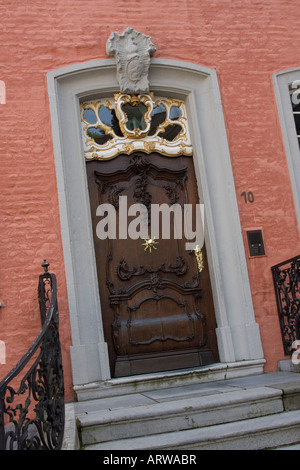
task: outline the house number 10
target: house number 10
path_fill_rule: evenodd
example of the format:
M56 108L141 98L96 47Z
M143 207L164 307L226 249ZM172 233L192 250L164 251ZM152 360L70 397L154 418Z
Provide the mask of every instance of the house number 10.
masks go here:
M245 191L241 193L241 196L245 198L244 199L245 203L253 203L254 201L254 196L253 192L249 191L250 192L245 192Z

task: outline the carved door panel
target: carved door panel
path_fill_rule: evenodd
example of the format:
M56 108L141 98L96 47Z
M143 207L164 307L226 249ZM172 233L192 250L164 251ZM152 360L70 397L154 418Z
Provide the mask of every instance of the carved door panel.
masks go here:
M116 377L158 371L192 367L216 362L218 358L215 334L215 319L207 264L204 251L204 270L199 274L194 251L186 251L184 233L182 238L175 238L171 219L171 231L169 240L159 237L153 250L145 250L144 239L119 238L120 196L127 196L127 206L138 203L143 204L147 209L149 217L147 221L150 236L151 221L150 212L151 204L197 204L198 198L192 157L167 157L157 154L134 153L130 156L122 155L110 161L87 161L87 170L101 306L104 332L109 351L111 374ZM113 205L116 211L116 239L108 238L102 241L98 237L96 231L100 218L96 216L97 206L107 203ZM135 219L136 215L132 217L128 216L128 225ZM122 205L122 216L125 216Z

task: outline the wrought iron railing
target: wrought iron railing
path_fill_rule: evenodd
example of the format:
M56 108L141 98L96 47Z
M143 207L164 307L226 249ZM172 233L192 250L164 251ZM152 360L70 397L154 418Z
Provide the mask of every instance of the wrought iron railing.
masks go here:
M61 351L59 336L59 324L57 300L57 288L55 275L48 272L49 263L42 263L45 272L39 276L38 290L42 329L25 355L0 383L0 450L59 450L62 445L64 429L64 384Z
M295 340L300 340L300 255L276 265L271 268L273 276L280 325L285 355L292 355L293 351L293 344Z

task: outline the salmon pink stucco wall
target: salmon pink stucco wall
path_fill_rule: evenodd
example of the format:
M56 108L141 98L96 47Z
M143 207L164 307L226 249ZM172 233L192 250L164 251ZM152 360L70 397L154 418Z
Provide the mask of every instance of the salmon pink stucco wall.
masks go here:
M6 104L0 104L0 153L1 157L0 190L1 233L0 242L0 338L6 345L6 364L0 364L0 379L4 376L26 351L40 329L37 296L37 277L42 271L40 266L45 257L51 263L50 270L57 275L61 333L67 400L73 399L72 378L69 353L71 338L66 285L66 273L64 267L54 159L46 76L46 72L71 64L106 58L106 42L112 31L122 32L128 26L149 35L157 49L154 57L186 61L216 69L219 82L242 230L262 227L266 249L266 257L249 258L245 238L245 247L255 315L260 327L267 371L275 370L279 359L284 358L271 275L270 267L300 253L299 232L271 75L279 71L299 66L300 35L295 16L295 3L291 0L171 0L89 0L47 0L7 1L0 2L1 27L0 38L0 78L6 85ZM254 203L246 203L241 194L245 191L254 193Z

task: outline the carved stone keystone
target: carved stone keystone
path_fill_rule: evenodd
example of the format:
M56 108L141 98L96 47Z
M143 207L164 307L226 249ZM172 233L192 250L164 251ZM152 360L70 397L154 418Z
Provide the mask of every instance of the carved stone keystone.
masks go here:
M120 87L120 93L139 94L149 92L149 86L148 77L150 62L150 56L154 54L156 48L152 42L150 37L129 27L120 35L116 32L112 33L107 42L106 49L108 55L115 58L117 67L117 77Z

